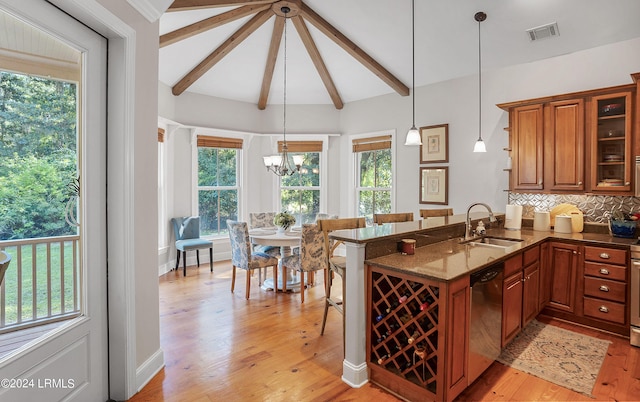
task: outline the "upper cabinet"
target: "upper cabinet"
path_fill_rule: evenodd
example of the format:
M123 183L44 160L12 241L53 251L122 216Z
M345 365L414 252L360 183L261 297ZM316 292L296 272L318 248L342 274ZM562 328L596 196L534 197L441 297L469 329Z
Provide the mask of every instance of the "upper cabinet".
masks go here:
M632 140L632 92L627 92L616 93L591 97L591 151L590 158L592 162L591 179L591 191L596 192L631 192Z
M635 146L636 136L634 125L639 126L634 117L634 112L637 104L638 84L620 86L500 104L497 106L509 112L509 147L505 149L510 151L512 160L509 190L517 192L572 193L597 193L623 195L633 195L632 177L633 149L640 149L640 144ZM638 74L633 74L635 82Z

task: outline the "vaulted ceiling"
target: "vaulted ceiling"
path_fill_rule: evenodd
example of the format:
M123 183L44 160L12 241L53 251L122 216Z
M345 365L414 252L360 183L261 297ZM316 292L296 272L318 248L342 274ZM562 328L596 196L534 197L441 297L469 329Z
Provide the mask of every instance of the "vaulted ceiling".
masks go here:
M409 94L412 83L411 0L176 0L160 19L160 81L171 87L174 95L191 92L257 104L260 109L283 102L283 5L291 8L287 21L287 104L332 104L338 109L348 102L393 93L404 96ZM634 38L640 37L640 0L456 0L416 0L415 11L415 85L419 86L475 74L478 68L478 24L473 17L477 11L485 11L489 17L482 24L482 63L483 71L557 56ZM525 30L557 22L559 36L531 41Z

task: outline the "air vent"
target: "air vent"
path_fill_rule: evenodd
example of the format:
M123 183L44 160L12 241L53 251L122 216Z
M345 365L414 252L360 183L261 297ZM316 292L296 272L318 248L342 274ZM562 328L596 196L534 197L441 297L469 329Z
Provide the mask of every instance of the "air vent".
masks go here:
M528 34L531 41L535 41L552 37L559 36L559 32L558 27L556 22L525 30Z

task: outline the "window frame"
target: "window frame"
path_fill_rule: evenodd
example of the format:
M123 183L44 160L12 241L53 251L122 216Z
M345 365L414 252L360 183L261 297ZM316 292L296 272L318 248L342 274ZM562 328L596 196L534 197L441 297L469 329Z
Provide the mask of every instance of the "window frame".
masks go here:
M328 146L329 134L321 135L317 135L287 134L287 141L318 141L322 142L322 149L319 156L320 171L319 174L319 183L320 197L319 212L326 212L328 207ZM272 173L277 184L273 203L276 207L276 211L282 211L282 204L281 193L283 188L281 179ZM271 149L274 155L278 150L278 141L283 141L283 135L275 136L271 137ZM315 187L308 187L311 189L315 189Z
M195 128L191 128L191 145L192 153L191 176L192 201L191 204L191 215L199 215L199 195L200 187L198 183L198 153L197 136L206 136L227 138L231 139L242 140L242 148L237 148L236 165L236 186L221 186L216 188L223 190L233 189L237 189L238 193L238 206L237 217L241 220L246 209L245 178L244 173L246 170L246 158L244 156L246 152L251 138L253 134L248 133L236 132L230 130L226 130ZM213 239L229 239L226 233L221 235L203 235L202 238Z
M397 186L396 163L396 130L385 130L383 131L362 133L349 136L348 140L348 144L352 168L353 173L350 178L350 188L354 189L350 194L350 214L353 216L359 216L359 204L360 200L359 195L363 188L360 185L360 161L359 152L353 152L352 147L353 140L383 136L391 136L391 145L390 149L391 155L391 187L389 187L391 203L391 212L396 211L396 190ZM366 189L373 190L378 190L386 189L386 187L373 187Z

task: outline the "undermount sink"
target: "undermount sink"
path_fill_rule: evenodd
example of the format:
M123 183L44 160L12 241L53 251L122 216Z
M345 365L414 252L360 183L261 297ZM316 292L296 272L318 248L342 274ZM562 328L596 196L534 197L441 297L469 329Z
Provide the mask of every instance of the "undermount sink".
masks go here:
M495 237L485 236L485 237L464 241L463 243L472 245L477 246L491 247L502 248L508 248L518 244L524 240L518 239L512 239Z

